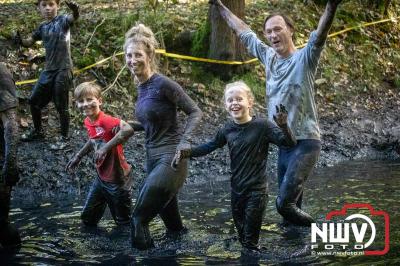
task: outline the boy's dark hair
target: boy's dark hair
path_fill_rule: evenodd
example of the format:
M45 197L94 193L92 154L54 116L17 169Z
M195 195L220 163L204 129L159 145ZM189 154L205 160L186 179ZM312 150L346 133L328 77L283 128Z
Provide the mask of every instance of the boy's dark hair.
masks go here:
M38 0L37 3L37 5L41 5L39 4L43 1L51 1L49 0ZM58 6L60 4L60 0L52 0L55 1L57 4Z
M272 17L279 16L283 18L287 27L288 27L292 30L293 34L293 40L294 38L295 28L293 20L288 16L279 12L275 12L267 16L264 21L263 27L263 31L265 30L265 26L268 20L272 18Z

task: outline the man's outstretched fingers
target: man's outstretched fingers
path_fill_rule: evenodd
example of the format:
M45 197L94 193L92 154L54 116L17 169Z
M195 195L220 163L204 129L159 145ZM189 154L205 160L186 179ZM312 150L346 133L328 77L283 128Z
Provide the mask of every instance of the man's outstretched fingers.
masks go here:
M281 110L282 111L280 112L287 113L286 107L282 104L280 104Z

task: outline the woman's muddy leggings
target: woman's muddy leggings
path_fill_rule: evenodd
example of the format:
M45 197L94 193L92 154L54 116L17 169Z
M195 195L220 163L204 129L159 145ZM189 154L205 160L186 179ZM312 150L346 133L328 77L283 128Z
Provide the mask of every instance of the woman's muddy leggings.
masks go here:
M131 195L132 191L131 183L123 185L105 182L96 177L93 182L87 197L86 202L81 215L82 222L86 225L91 226L96 226L102 217L106 207L108 204L112 217L117 225L125 225L129 224L132 201Z
M174 155L175 151L163 152L162 149L148 149L146 166L148 175L143 182L137 200L132 216L131 223L131 235L132 247L140 249L147 249L153 247L153 242L149 230L149 223L159 214L169 232L179 232L184 228L182 222L178 207L177 193L182 186L187 176L187 169L188 161L184 160L180 162L176 169L170 166Z
M258 249L259 236L268 196L265 191L255 191L247 192L242 194L238 194L231 190L231 202L232 214L235 226L238 232L239 240L243 247L250 249Z
M314 167L318 160L321 148L321 144L319 140L308 139L306 140L299 140L296 146L289 148L280 147L278 162L278 175L279 193L276 202L277 211L282 215L284 219L293 224L305 226L309 226L315 221L312 217L301 209L302 200L304 187L304 183L311 174Z

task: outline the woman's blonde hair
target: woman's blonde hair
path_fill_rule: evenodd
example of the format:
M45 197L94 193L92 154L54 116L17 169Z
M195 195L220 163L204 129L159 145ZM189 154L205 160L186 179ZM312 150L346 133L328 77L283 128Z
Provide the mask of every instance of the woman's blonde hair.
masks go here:
M77 100L81 99L86 96L93 96L97 98L98 99L100 99L102 95L102 90L100 86L93 81L89 82L85 82L80 84L75 88L74 92L74 96L75 100Z
M150 67L153 72L157 72L158 68L158 61L156 57L156 49L159 45L156 39L154 34L150 28L142 24L137 24L128 31L125 35L124 52L126 52L128 45L132 44L136 45L139 44L143 46L144 50L148 56L150 60Z
M242 89L246 92L249 102L252 104L254 103L254 99L255 99L253 94L250 88L244 81L240 80L239 81L233 82L226 85L224 92L224 103L226 99L225 97L227 91L232 88L237 87L241 88Z

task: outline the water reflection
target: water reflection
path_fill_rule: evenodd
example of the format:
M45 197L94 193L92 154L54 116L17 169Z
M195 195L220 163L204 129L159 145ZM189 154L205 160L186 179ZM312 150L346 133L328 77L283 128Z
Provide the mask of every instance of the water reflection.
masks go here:
M320 170L309 180L305 192L304 208L322 222L329 211L341 208L344 203L361 202L372 204L376 209L385 210L390 214L391 224L391 250L386 256L380 257L343 257L310 255L310 230L306 228L281 225L281 218L276 212L274 205L276 194L276 182L271 181L269 201L262 229L260 244L263 248L264 257L256 260L241 253L241 248L236 236L230 210L230 200L229 182L212 182L212 189L209 184L185 186L180 196L181 210L185 225L190 229L189 233L176 240L171 240L165 236L164 227L160 219L156 219L150 225L157 247L148 251L131 250L129 242L129 227L116 227L109 213L101 221L97 228L86 228L81 225L80 216L82 199L43 204L36 208L22 209L18 205L12 210L11 218L21 230L23 244L20 250L14 255L9 252L1 255L1 261L6 263L37 264L86 264L95 263L125 265L198 265L204 264L221 265L298 263L303 264L311 263L320 264L330 263L363 264L379 263L399 264L399 250L400 218L398 204L400 200L400 162L348 162L335 167Z

